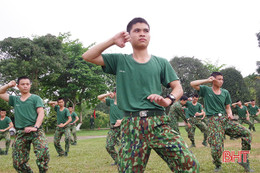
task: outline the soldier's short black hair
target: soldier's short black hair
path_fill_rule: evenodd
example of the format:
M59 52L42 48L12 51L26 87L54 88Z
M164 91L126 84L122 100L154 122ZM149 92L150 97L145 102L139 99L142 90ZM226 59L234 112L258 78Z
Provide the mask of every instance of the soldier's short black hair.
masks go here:
M137 17L133 19L128 23L127 27L127 31L129 34L131 30L133 25L137 23L144 23L148 25L148 26L150 30L150 27L147 21L144 19L140 17Z
M179 99L184 101L188 100L188 97L186 95L184 95Z
M214 77L221 75L219 76L223 76L222 73L218 72L214 72L210 75Z
M22 76L18 78L17 83L19 86L19 82L23 79L28 79L30 82L31 84L31 81L29 77L26 76Z

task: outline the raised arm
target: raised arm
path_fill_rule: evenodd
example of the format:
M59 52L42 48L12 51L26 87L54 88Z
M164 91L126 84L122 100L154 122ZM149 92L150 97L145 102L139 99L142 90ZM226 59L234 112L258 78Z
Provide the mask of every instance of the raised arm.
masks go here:
M55 107L55 105L58 105L57 101L49 101L48 104L53 107Z
M111 92L109 93L98 95L98 97L97 98L101 101L105 103L106 99L105 101L106 97L110 96L108 97L113 98L114 94Z
M128 33L129 32L122 31L114 36L108 40L102 43L96 45L90 49L85 52L82 56L84 60L92 63L98 65L105 66L104 61L101 55L103 51L104 51L108 48L114 45L116 45L122 48L124 47L126 42L130 41L130 37Z
M212 82L215 78L212 76L211 76L207 79L203 79L197 80L190 82L190 84L194 89L198 91L199 89L200 91L200 85L208 83L212 83Z
M16 82L14 80L12 81L11 81L7 84L1 87L0 88L0 98L8 102L9 100L9 94L6 93L8 89L16 86Z
M232 107L235 108L237 104L238 103L232 103Z

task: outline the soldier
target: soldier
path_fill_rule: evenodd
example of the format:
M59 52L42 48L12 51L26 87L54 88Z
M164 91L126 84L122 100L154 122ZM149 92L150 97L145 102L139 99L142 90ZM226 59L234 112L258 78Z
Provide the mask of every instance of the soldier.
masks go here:
M244 104L248 107L250 115L250 120L252 124L252 126L251 126L253 131L257 131L255 129L254 123L255 119L258 123L260 122L260 118L257 116L260 114L260 110L258 106L255 105L255 100L251 100L251 102L248 102Z
M16 86L16 82L12 81L5 85L0 88L0 98L10 103L8 104L14 107L14 111L15 125L17 132L16 138L13 144L13 151L12 155L13 159L13 165L17 172L32 172L32 170L28 164L31 144L33 144L34 151L36 158L36 163L39 169L39 172L47 172L48 168L49 156L49 151L46 137L43 129L41 125L44 118L43 100L38 96L30 93L31 83L30 79L25 76L18 78L17 86L22 96L15 96L7 94L6 92L8 89Z
M213 72L209 78L207 79L196 80L191 82L191 86L198 91L199 95L203 97L205 109L206 111L206 115L208 119L208 124L209 132L208 143L210 144L213 161L216 167L215 172L221 171L221 157L224 150L223 145L224 147L224 137L225 133L229 136L242 139L242 150L251 150L251 141L252 139L250 131L241 125L229 120L233 118L231 107L231 98L229 92L226 90L221 88L223 84L223 75L219 72ZM247 162L242 162L238 164L244 167L245 171L251 171L248 158L247 157ZM206 84L207 83L212 83L212 87L207 86L202 84Z
M10 118L6 116L6 110L4 109L0 109L0 141L4 138L6 142L5 144L6 148L6 150L5 151L1 151L1 147L0 150L0 155L2 154L7 155L8 153L8 152L10 145L11 142L10 137L9 129L13 127L13 124Z
M188 137L191 141L192 143L190 147L196 147L195 143L195 139L194 139L196 127L198 127L200 130L204 135L204 139L202 143L205 146L207 146L208 129L207 125L203 122L200 120L205 117L205 114L202 106L199 102L198 104L198 98L199 98L198 94L194 94L192 98L192 101L187 101L187 104L186 102L185 106L188 110L186 119L187 118L191 125L191 128L187 128L186 126L186 130L188 133ZM203 116L204 114L204 117Z
M176 101L171 107L169 112L170 122L169 124L171 128L180 134L180 132L178 126L177 117L181 117L186 125L189 127L191 127L190 123L187 121L184 110L182 107L182 106L186 104L188 98L186 97L188 96L182 96L179 101Z
M72 106L68 106L70 107L68 108L72 119L71 123L68 125L70 125L70 129L71 133L73 136L74 140L73 141L72 137L71 135L70 142L71 140L71 145L77 145L77 141L76 130L76 123L79 119L79 118L75 112L74 111L73 107Z
M93 115L91 115L90 120L90 128L93 129L95 128L95 123Z
M241 100L236 101L238 102L232 104L233 108L235 108L238 114L239 118L239 120L238 118L240 124L242 125L244 123L248 124L249 126L250 131L253 125L250 121L249 114L249 113L246 106L242 105L242 104Z
M114 92L106 93L108 94L102 94L98 96L98 99L105 103L106 103L106 105L110 107L110 111L109 115L110 119L110 129L107 136L106 141L106 149L114 161L115 162L111 165L117 165L118 161L118 154L115 148L115 145L118 144L118 139L120 139L120 127L122 119L124 115L124 112L118 108L117 104L116 93L116 89L114 89Z
M199 172L199 163L195 157L188 148L182 137L169 126L169 116L165 115L164 108L172 104L182 96L183 92L179 79L169 62L165 59L152 55L148 54L148 46L150 39L150 27L146 20L142 18L134 18L127 26L127 32L123 31L117 34L107 41L94 46L83 54L83 59L89 62L102 66L104 72L116 75L117 85L117 99L118 107L125 112L121 125L122 134L121 147L119 151L119 172L144 172L151 150L153 148L168 165L173 172ZM133 49L133 54L101 54L109 47L116 45L122 48L129 40ZM160 95L162 91L161 84L172 88L172 92L165 99Z
M56 150L59 155L57 156L68 156L69 149L70 143L70 131L69 124L72 120L69 110L65 107L64 106L64 100L63 98L59 98L58 101L50 101L49 103L54 109L57 113L57 125L54 136L54 145ZM61 146L60 144L61 138L64 133L65 135L65 153Z

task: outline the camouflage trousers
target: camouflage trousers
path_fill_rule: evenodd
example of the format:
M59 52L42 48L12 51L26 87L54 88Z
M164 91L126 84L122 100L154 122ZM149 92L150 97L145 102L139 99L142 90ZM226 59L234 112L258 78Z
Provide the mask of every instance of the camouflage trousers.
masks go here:
M39 129L38 131L29 133L25 133L21 130L19 130L18 129L16 138L12 146L13 148L12 156L13 160L13 165L17 172L22 173L26 172L27 173L31 173L33 172L29 165L28 166L29 157L31 146L32 143L33 145L34 151L36 158L36 163L39 169L39 173L47 172L48 168L48 163L50 159L48 146L46 137L44 132L43 129Z
M170 121L169 122L169 126L180 135L179 127L178 126L177 118L174 116L170 116L169 114Z
M56 150L60 157L61 156L62 156L69 152L70 142L70 130L69 126L67 126L62 128L60 127L56 127L56 128L54 136L54 145ZM61 146L60 142L63 134L65 134L65 153Z
M76 125L74 124L72 125L70 125L70 129L71 133L70 140L71 143L76 143L77 142L76 129ZM72 138L73 135L74 141Z
M250 120L252 124L252 125L250 129L250 127L248 128L251 130L252 127L253 132L254 130L255 132L255 125L254 127L255 122L254 124L255 119L258 123L260 122L260 118L256 115L250 115Z
M0 132L0 141L3 139L5 139L5 144L6 148L5 152L7 153L9 149L11 141L10 136L10 135L9 131L4 131L6 132Z
M185 128L185 130L186 130L188 134L188 138L190 139L193 144L194 144L195 140L194 135L195 137L195 133L196 127L200 129L200 130L204 135L204 141L202 142L206 142L208 137L208 128L206 124L201 120L197 118L191 117L189 120L190 125L191 123L191 127L190 129L187 125Z
M208 143L210 144L211 150L211 154L213 159L213 163L217 166L221 166L221 157L224 150L224 135L226 134L231 137L234 138L241 138L242 142L242 150L250 150L251 148L251 141L252 139L250 131L246 128L241 125L236 123L236 122L230 120L225 116L220 116L222 117L217 116L213 116L208 118L208 124L209 132Z
M167 163L172 172L181 172L185 173L192 172L199 172L199 164L193 153L189 150L187 145L179 134L176 132L168 125L169 121L169 116L152 116L144 118L138 117L128 117L123 118L121 125L122 140L121 141L121 147L119 151L119 172L144 172L152 149Z
M116 163L118 163L118 154L115 148L115 146L119 144L120 134L120 125L119 127L111 128L108 133L106 139L106 149L109 154L115 162Z
M252 122L247 120L244 118L240 118L238 119L240 124L242 125L244 123L249 125L249 126L250 131L253 127L253 123Z

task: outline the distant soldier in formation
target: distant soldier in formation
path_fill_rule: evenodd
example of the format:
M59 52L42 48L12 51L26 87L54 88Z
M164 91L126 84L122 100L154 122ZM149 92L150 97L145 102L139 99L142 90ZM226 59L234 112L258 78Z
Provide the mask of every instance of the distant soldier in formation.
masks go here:
M205 117L205 114L202 106L199 102L198 104L198 98L199 98L198 94L194 94L192 98L192 101L187 101L187 102L184 106L188 109L187 114L187 118L191 125L191 128L186 127L186 130L188 134L188 138L190 139L192 143L190 147L196 147L195 142L195 137L194 139L196 127L200 129L200 130L204 135L204 139L202 143L205 146L207 146L208 129L207 125L203 122L200 120ZM203 116L204 114L204 117Z
M235 108L238 114L239 119L238 119L240 124L243 125L241 124L245 123L249 125L249 129L251 130L253 126L254 125L250 122L249 113L246 106L242 105L242 104L241 100L236 101L238 102L232 104L233 108Z
M260 113L260 109L259 107L255 105L255 100L251 100L251 102L249 102L245 103L245 106L247 106L249 111L250 116L250 120L252 124L252 126L251 126L253 131L257 131L255 130L254 121L256 121L259 123L260 122L260 118L258 116Z
M0 155L7 155L8 153L8 152L10 145L11 141L10 136L9 129L13 127L13 124L10 118L6 116L6 110L4 109L0 109L0 141L4 138L6 142L5 141L6 150L4 151L2 151L0 147Z
M58 101L50 101L49 103L54 109L57 113L57 125L54 136L54 145L56 150L59 155L57 156L68 156L69 149L70 145L70 129L69 124L72 120L71 115L69 111L64 105L65 103L63 98L59 98ZM65 134L65 152L61 146L60 142L63 134Z
M69 125L70 126L71 136L71 140L70 138L71 145L77 145L77 141L76 128L76 123L79 119L79 118L75 112L74 111L73 107L71 106L69 106L69 109L68 107L72 120ZM72 138L73 135L74 141Z
M175 102L171 107L169 113L170 121L169 125L177 132L180 134L180 132L178 126L178 121L177 121L180 116L188 127L192 127L191 126L187 119L186 118L184 109L182 108L186 103L188 99L188 97L186 96L182 96L179 101Z
M111 165L117 165L118 161L118 154L115 148L116 144L118 144L120 139L120 132L121 134L120 128L121 122L124 116L124 111L120 110L117 105L116 89L115 87L114 91L106 94L102 94L98 96L98 99L105 103L106 103L106 105L110 107L110 111L109 115L110 119L110 129L107 136L106 141L106 149L114 161L115 162Z

